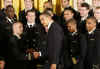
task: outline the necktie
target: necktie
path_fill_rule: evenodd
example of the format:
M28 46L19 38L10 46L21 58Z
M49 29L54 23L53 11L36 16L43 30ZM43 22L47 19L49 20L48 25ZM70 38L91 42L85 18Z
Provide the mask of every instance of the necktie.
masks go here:
M32 25L28 26L31 28L32 28Z

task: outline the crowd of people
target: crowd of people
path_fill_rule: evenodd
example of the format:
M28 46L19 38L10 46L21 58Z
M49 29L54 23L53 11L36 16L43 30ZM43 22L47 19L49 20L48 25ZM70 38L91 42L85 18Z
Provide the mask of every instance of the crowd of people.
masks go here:
M80 0L78 3L78 10L76 10L69 5L69 1L71 0L62 0L62 6L64 9L61 14L62 15L57 15L53 13L53 10L52 3L48 1L44 3L44 10L41 14L36 8L33 7L33 0L24 0L25 5L25 9L19 12L19 18L18 20L12 5L13 1L11 0L4 0L4 8L0 10L0 45L1 43L0 50L0 69L100 69L100 7L97 3L92 9L88 3L84 2L84 0Z

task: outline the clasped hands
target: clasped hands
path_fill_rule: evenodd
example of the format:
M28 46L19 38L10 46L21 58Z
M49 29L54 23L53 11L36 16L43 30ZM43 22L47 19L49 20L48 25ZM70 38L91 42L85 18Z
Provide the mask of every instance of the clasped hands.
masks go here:
M39 52L32 48L29 49L28 50L27 48L26 53L31 53L29 54L33 55L33 58L38 59L40 55L40 53Z

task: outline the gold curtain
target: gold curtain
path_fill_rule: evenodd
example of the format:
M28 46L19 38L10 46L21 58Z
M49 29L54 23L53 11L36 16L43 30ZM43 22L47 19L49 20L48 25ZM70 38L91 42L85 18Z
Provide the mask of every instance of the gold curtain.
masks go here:
M24 4L24 0L13 0L13 4L15 11L18 17L19 10L23 10L25 8ZM60 15L61 11L62 11L61 4L61 0L51 0L51 1L53 5L53 12L59 15ZM47 0L34 0L34 7L36 8L41 12L43 12L43 4L45 1L49 1ZM0 8L3 8L4 6L4 0L0 0ZM73 6L73 1L75 0L70 0L70 5Z
M1 0L1 5L0 3L2 9L4 6L4 0Z

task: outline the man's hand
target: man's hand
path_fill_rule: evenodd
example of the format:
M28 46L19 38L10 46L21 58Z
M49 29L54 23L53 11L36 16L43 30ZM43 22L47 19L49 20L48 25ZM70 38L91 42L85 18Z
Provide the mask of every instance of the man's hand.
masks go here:
M31 49L27 49L26 52L27 53L31 53L35 51L33 48L29 48Z
M56 64L51 64L50 69L56 69L57 65L56 67Z
M5 61L1 60L0 63L0 69L4 69L5 63Z
M34 58L37 59L39 58L40 54L39 52L33 52Z

